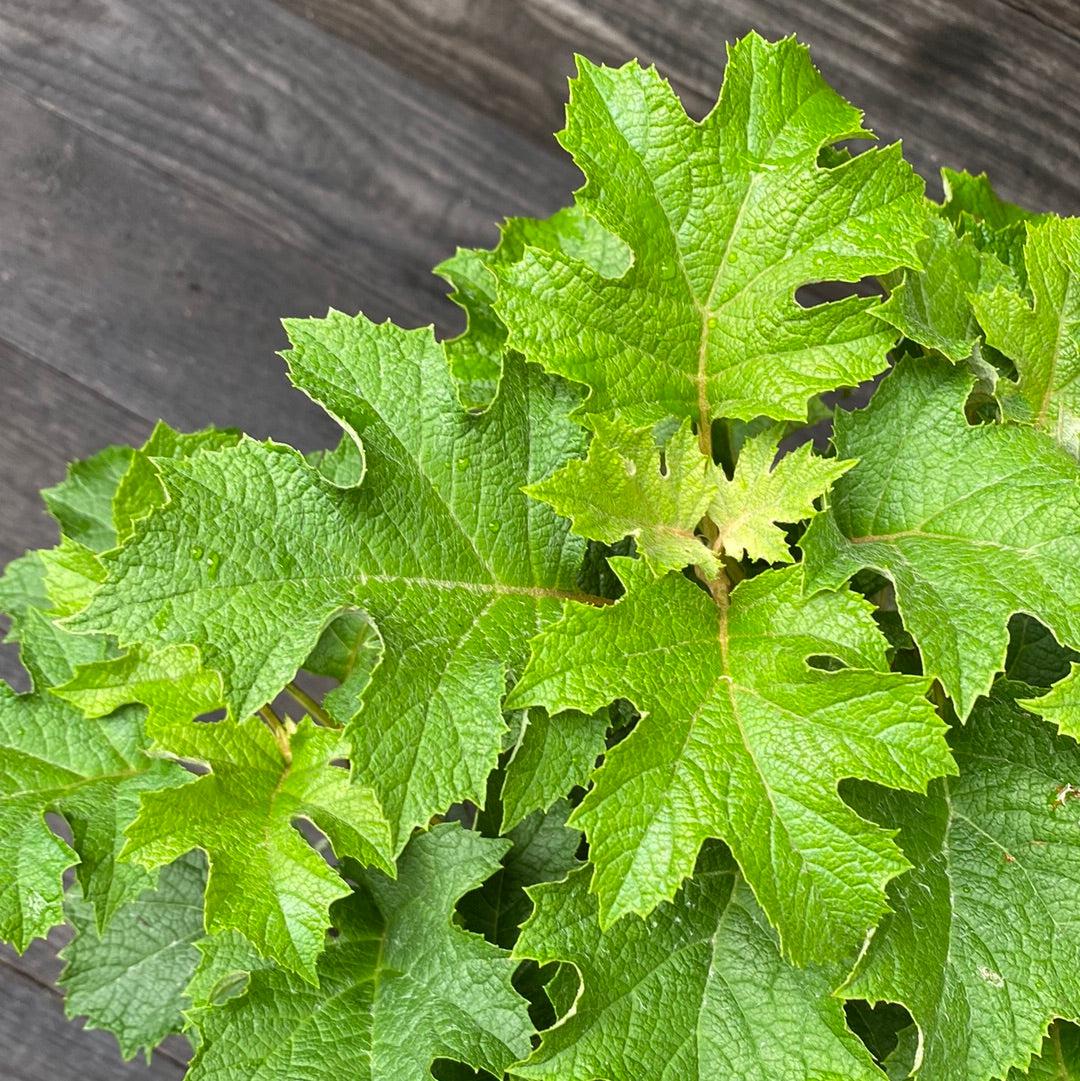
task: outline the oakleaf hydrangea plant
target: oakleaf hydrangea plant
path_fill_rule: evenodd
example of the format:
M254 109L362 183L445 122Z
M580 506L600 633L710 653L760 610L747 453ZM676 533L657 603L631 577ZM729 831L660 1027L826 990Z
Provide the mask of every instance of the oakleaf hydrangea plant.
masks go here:
M160 424L141 449L107 448L43 495L62 532L57 547L18 558L0 580L0 602L31 683L27 694L0 685L0 934L19 951L63 923L73 930L61 979L69 1013L113 1032L126 1058L183 1032L193 1046L190 1081L412 1081L504 1077L549 1081L832 1081L1066 1078L1080 1063L1080 727L1080 220L1026 212L999 199L984 177L944 170L944 202L931 201L897 144L868 150L861 113L826 85L801 44L750 35L731 47L717 106L696 122L654 68L578 64L560 140L585 177L570 206L546 220L508 220L493 251L460 250L438 268L469 321L454 339L341 313L286 321L288 378L342 426L340 445L313 455L223 429L180 434Z

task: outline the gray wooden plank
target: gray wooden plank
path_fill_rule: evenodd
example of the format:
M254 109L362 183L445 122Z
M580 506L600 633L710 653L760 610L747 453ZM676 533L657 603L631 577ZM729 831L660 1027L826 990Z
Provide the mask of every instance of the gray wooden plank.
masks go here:
M329 305L358 308L363 290L263 229L219 207L0 82L0 106L5 134L0 163L0 258L5 303L0 307L0 339L64 372L135 413L190 429L210 423L236 424L257 435L271 435L307 446L323 445L335 437L334 427L308 399L289 388L277 350L286 343L278 321L281 314L323 314ZM29 384L26 403L31 419L48 409L50 427L79 426L76 401L35 402L36 384ZM103 440L121 438L103 423L95 428Z
M885 139L903 137L908 155L934 186L941 164L988 171L1005 194L1024 203L1070 213L1080 212L1080 112L1070 105L1080 99L1080 66L1075 37L1080 9L1072 0L974 0L963 4L942 0L870 0L855 5L848 0L664 0L481 0L451 4L427 0L279 0L401 68L450 89L547 144L550 132L561 126L565 84L575 50L602 62L617 63L634 56L656 64L670 77L692 113L702 115L714 101L724 65L724 44L753 27L772 37L795 33L808 43L827 78L866 111L871 126Z
M1080 5L1073 0L1005 0L1009 5L1036 18L1046 27L1064 34L1080 44Z
M4 391L5 419L0 428L0 460L5 464L0 510L0 566L29 548L47 547L56 543L58 531L38 495L38 490L62 480L68 461L88 455L113 442L141 443L150 432L151 422L7 344L0 342L0 384Z
M152 5L136 0L106 0L74 7L66 0L0 0L0 71L2 78L148 163L187 182L380 295L359 300L377 315L445 312L442 287L428 271L457 245L493 241L495 221L508 214L555 210L575 183L573 167L490 118L364 54L267 0L236 0L224 6L184 0Z
M182 1078L187 1049L181 1040L172 1040L154 1055L148 1065L141 1058L124 1064L112 1035L99 1031L84 1031L79 1023L64 1018L62 996L52 985L61 966L55 955L65 939L60 934L48 943L34 943L21 959L5 946L0 946L0 1076L7 1081L107 1081L118 1078L146 1081Z

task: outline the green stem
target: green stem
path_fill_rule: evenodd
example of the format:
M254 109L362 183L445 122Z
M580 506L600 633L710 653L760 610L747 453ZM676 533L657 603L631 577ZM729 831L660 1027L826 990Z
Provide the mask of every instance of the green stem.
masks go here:
M313 719L321 725L332 728L342 728L323 707L294 682L288 682L284 688L288 694L310 714Z
M259 707L258 713L267 724L278 746L280 752L286 764L291 764L292 758L290 742L288 729L269 704Z

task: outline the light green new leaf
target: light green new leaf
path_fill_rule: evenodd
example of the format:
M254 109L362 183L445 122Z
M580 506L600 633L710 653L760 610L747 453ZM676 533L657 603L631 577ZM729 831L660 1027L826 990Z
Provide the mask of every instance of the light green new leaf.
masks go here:
M114 546L117 540L112 517L112 499L120 481L127 469L134 453L130 447L110 446L86 460L74 462L68 468L65 481L40 493L50 512L60 525L63 536L96 551L103 551Z
M619 415L640 426L672 415L706 424L714 417L804 419L810 396L841 385L855 384L881 371L897 334L872 316L875 300L857 297L804 309L794 300L798 287L825 280L852 281L919 263L915 245L924 232L923 185L893 146L860 154L830 168L818 164L820 148L851 136L865 137L860 113L826 85L803 47L791 39L770 44L753 33L729 48L724 84L718 104L701 123L691 120L665 80L634 62L614 70L580 59L560 140L587 177L576 203L630 247L634 263L621 277L606 276L564 252L527 249L521 261L496 270L499 280L497 312L509 331L508 345L548 368L593 388L586 412Z
M1023 254L1033 303L1019 289L1000 286L988 294L975 296L972 303L989 343L1015 362L1019 381L1005 393L999 392L1006 416L1046 431L1074 454L1080 453L1080 218L1053 219L1029 227Z
M182 724L157 735L158 743L176 757L205 764L210 772L175 790L147 794L135 821L128 828L124 857L148 868L159 867L199 847L210 857L206 896L206 924L209 931L236 930L244 935L268 958L312 981L327 927L329 905L349 892L344 882L293 826L296 819L310 820L330 840L336 854L391 869L389 829L373 791L351 781L349 771L330 762L343 756L341 734L304 720L290 735L291 761L286 761L269 730L257 718L241 722Z
M188 856L161 870L158 885L120 907L102 933L97 932L93 911L85 901L68 898L65 911L76 935L60 955L67 963L57 982L65 991L65 1011L68 1017L86 1017L86 1028L109 1030L116 1038L123 1058L130 1059L143 1049L149 1061L151 1051L166 1036L183 1028L182 1012L189 1002L184 992L200 959L195 943L203 938L203 895L206 867L202 857Z
M873 311L877 316L920 345L939 352L956 363L971 356L982 339L972 296L998 287L1017 288L1016 278L993 253L981 251L969 235L957 235L947 220L931 215L928 222L929 236L918 246L923 269L906 271L895 277L888 300Z
M801 567L767 572L738 584L726 609L682 575L654 578L641 561L613 560L628 589L622 599L605 610L574 608L534 640L532 660L508 700L513 704L594 711L616 698L627 698L643 715L629 737L609 751L588 795L570 820L588 835L602 922L608 926L627 912L648 913L691 873L700 845L711 836L727 841L769 919L778 928L785 952L799 962L832 957L860 939L885 909L884 884L907 866L888 834L856 817L836 794L842 777L865 777L886 785L922 790L929 779L954 769L943 737L944 726L924 697L928 680L886 672L886 644L862 599L848 592L803 596ZM824 654L852 667L826 672L806 662Z
M663 459L650 428L634 428L623 422L596 417L587 459L572 461L554 475L525 489L528 495L553 507L559 514L572 519L574 531L581 536L611 544L632 535L639 551L657 573L694 564L713 572L718 559L695 534L694 528L702 517L717 486L720 471L702 453L688 421L683 423L663 449Z
M590 716L571 709L553 716L541 709L526 710L511 756L504 767L504 780L500 795L503 811L501 832L505 832L535 811L546 810L560 797L567 796L574 787L586 785L599 756L604 753L609 718L607 709Z
M105 570L98 554L90 548L64 535L57 547L38 552L45 575L45 590L50 602L49 614L56 617L69 615L84 608L105 577Z
M841 971L790 967L781 957L774 938L730 858L718 845L704 849L695 873L673 900L657 909L647 920L625 919L603 932L587 867L573 872L566 881L531 889L537 912L526 924L514 952L517 957L573 963L580 975L581 991L574 1008L558 1025L544 1033L540 1047L511 1074L532 1081L714 1081L721 1078L745 1081L884 1080L860 1041L846 1028L841 1003L831 994Z
M889 828L900 829L898 841L914 868L889 886L892 911L877 928L844 991L848 997L901 1002L922 1030L919 1076L936 1081L987 1081L1004 1076L1012 1066L1023 1070L1038 1051L1048 1024L1055 1017L1080 1017L1080 807L1062 791L1080 776L1080 749L1044 723L1015 708L1003 687L992 700L983 700L966 725L952 730L951 741L960 776L935 782L926 796L899 795L859 786L849 795L854 807Z
M566 418L578 398L563 384L508 356L498 398L482 416L462 410L442 351L429 330L408 331L332 312L327 318L287 323L294 347L288 358L294 382L365 442L366 472L358 488L337 489L290 448L251 442L181 460L157 461L170 501L138 526L132 541L104 559L110 576L72 626L117 634L123 644L194 643L207 666L221 671L231 715L240 718L274 697L306 659L329 621L342 610L360 608L375 620L385 648L351 732L358 779L378 792L400 849L412 829L460 799L480 800L506 731L500 706L508 672L523 662L527 640L573 595L584 545L548 507L528 499L520 490L580 452L584 433Z
M242 436L237 430L209 428L191 433L182 433L173 429L163 421L159 421L143 447L131 453L129 465L116 486L111 499L111 520L115 530L117 543L124 544L134 532L135 524L166 502L166 492L154 459L159 458L179 459L189 457L203 449L215 449L236 444Z
M510 1064L528 1053L532 1029L523 1001L510 986L514 964L503 951L453 924L454 901L496 871L507 842L489 840L449 823L415 837L400 858L396 882L369 871L361 873L357 893L336 905L331 915L338 932L318 963L318 985L309 985L279 968L252 973L247 991L200 1018L202 1044L188 1076L191 1081L324 1081L331 1077L359 1081L429 1081L432 1060L443 1057L486 1069L501 1077Z
M102 717L129 703L141 703L147 707L146 729L151 738L222 706L222 683L219 673L203 668L197 648L190 646L168 646L152 652L138 647L119 657L79 666L70 680L53 689L52 693L70 703L88 718Z
M590 266L600 275L616 277L626 271L631 258L625 246L576 206L561 209L548 219L511 218L501 226L499 244L492 250L458 249L454 256L438 265L434 271L454 287L449 297L467 313L467 331L444 343L451 371L458 382L463 405L470 408L486 408L494 398L502 370L508 332L493 308L497 297L496 271L522 259L526 247L563 253Z
M774 463L778 452L775 432L767 431L747 440L742 446L732 478L728 479L717 469L717 485L708 508L709 515L718 530L717 542L726 554L736 559L744 557L775 563L791 563L793 559L783 531L776 523L796 523L815 514L814 501L826 493L832 484L853 466L855 462L823 458L814 454L810 444L805 444Z
M155 880L144 869L116 862L124 841L123 830L137 813L139 793L180 783L185 773L175 765L145 756L142 725L135 710L125 710L103 719L90 719L40 688L20 696L0 682L0 936L21 951L63 919L63 873L75 864L83 893L94 906L102 926L122 904L140 893ZM73 833L72 847L54 833L45 820L46 811L63 815ZM43 665L34 662L31 672L41 672ZM23 645L34 644L32 634Z
M970 426L963 409L971 386L971 375L940 360L914 358L902 361L880 387L868 408L837 417L834 440L839 455L859 458L859 464L834 485L829 513L817 516L802 539L808 588L835 587L861 567L873 567L893 579L899 611L920 649L925 673L938 678L964 718L979 695L986 693L1006 658L1009 616L1022 610L1039 618L1063 643L1080 646L1080 472L1075 461L1045 436L1028 428L994 425Z
M1071 663L1069 674L1053 686L1047 694L1037 697L1021 700L1020 704L1056 726L1062 734L1080 740L1080 663Z

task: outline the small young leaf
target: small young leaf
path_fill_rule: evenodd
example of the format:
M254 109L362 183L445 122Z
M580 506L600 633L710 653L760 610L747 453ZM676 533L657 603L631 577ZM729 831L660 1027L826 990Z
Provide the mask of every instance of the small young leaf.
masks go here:
M856 463L823 458L812 453L812 447L807 443L775 462L778 452L775 431L766 431L744 441L733 475L729 481L718 469L717 485L707 511L718 531L716 544L733 559L747 558L775 563L791 563L793 559L783 531L776 523L795 523L815 515L814 501L825 494L833 483Z
M593 421L594 433L587 459L571 461L556 474L525 489L527 494L552 506L558 513L572 519L574 531L583 537L611 544L631 535L640 553L658 573L694 564L713 571L718 559L693 531L702 517L717 486L717 468L701 452L689 422L684 422L663 448L663 458L650 428L633 428L622 422L598 418Z

